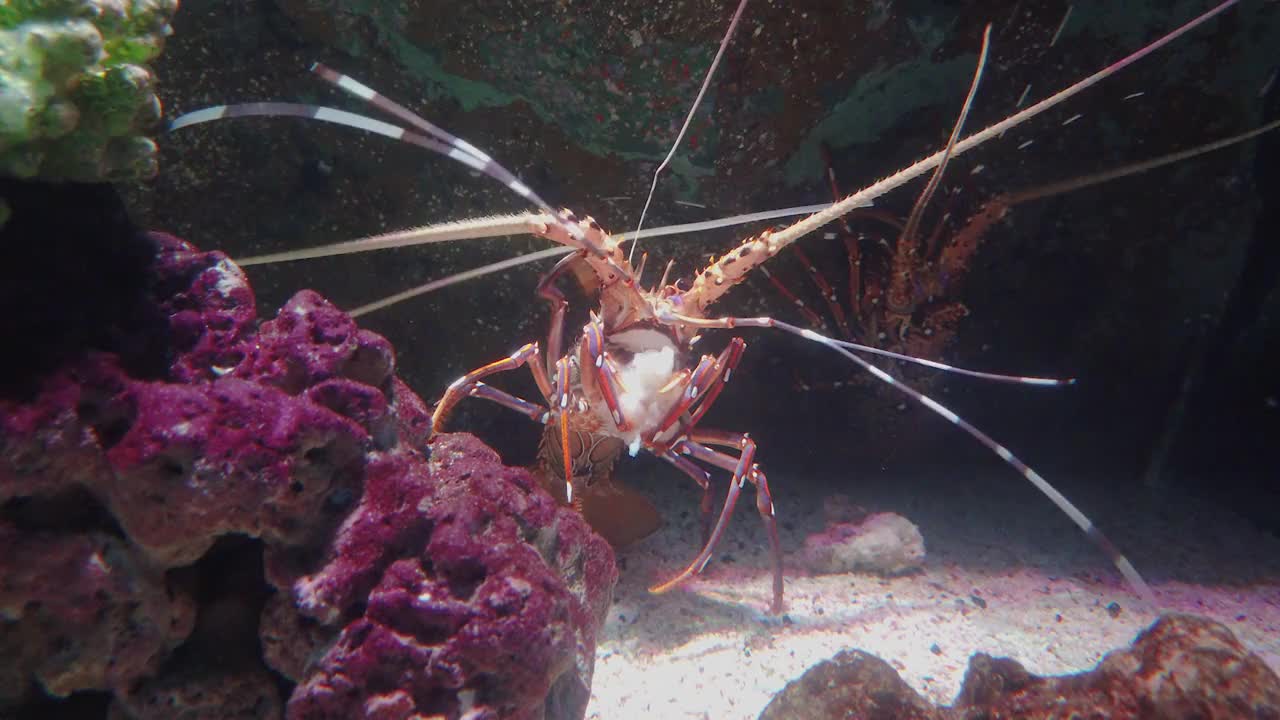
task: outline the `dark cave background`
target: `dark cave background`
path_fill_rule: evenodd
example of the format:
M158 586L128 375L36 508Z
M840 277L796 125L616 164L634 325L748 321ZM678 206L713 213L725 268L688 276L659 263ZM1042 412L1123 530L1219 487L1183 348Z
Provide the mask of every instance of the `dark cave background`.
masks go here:
M989 233L957 295L972 311L940 360L993 371L1079 377L1079 385L1061 389L1019 388L955 377L924 378L930 392L1068 490L1074 484L1144 484L1157 493L1176 488L1231 507L1256 525L1280 532L1280 390L1278 354L1277 134L1153 172L1021 206ZM317 102L368 111L306 72L313 59L338 67L488 150L547 197L620 231L634 223L657 160L676 131L733 5L701 0L661 6L627 0L609 5L471 3L461 8L425 0L348 6L311 0L236 3L185 0L158 69L167 118L214 103L272 99ZM1027 90L1032 101L1110 62L1207 7L1206 3L916 2L849 4L818 2L751 4L693 132L688 161L708 175L665 174L647 223L649 227L830 198L821 167L810 162L818 141L832 145L832 169L848 191L942 146L964 94L984 22L994 21L992 59L967 126L971 131L1005 116ZM126 190L140 223L237 256L339 240L449 219L525 209L498 186L434 156L338 128L287 120L234 120L163 136L163 169L158 179ZM1280 114L1273 49L1280 43L1280 5L1262 3L1235 8L1162 51L950 166L943 185L958 219L995 195L1141 160L1256 127ZM859 477L965 468L1003 471L989 452L938 418L869 383L828 391L799 392L795 377L818 382L847 379L858 371L833 354L788 336L750 331L743 366L705 422L753 433L772 476L808 479L815 491L857 493ZM545 335L546 309L531 291L543 266L458 287L368 316L364 322L397 345L401 375L429 402L457 375ZM515 238L250 269L264 314L301 288L314 288L343 307L543 245L531 238ZM502 409L464 402L451 427L476 432L513 463L531 462L540 430ZM669 254L685 274L746 236L743 230L649 244L651 269ZM803 321L760 277L731 294L720 311ZM841 289L845 262L840 242L807 237L804 247ZM795 257L773 260L774 271L814 304L818 299ZM885 197L880 207L905 216L921 185ZM537 396L524 372L499 382L527 397ZM931 228L947 203L940 192L924 222ZM657 461L636 469L684 479ZM708 337L704 353L718 349L725 339Z

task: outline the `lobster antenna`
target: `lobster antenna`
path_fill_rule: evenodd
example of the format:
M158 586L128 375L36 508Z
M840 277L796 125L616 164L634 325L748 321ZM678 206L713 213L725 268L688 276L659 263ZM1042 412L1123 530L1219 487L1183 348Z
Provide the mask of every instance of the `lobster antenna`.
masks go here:
M937 166L913 207L909 215L900 239L900 243L914 243L919 224L925 208L936 191L958 141L970 110L984 71L988 55L992 25L988 23L984 30L979 59L965 100Z
M644 220L655 192L659 175L667 166L673 157L688 129L695 113L701 102L734 33L747 4L747 0L740 0L739 4L709 68L697 95L672 146L663 161L655 171L649 192L638 221L628 256L628 263L632 260L636 247L639 242Z
M346 74L337 71L319 62L314 62L309 70L328 82L369 104L436 137L458 151L469 154L485 162L492 162L491 157L468 142L435 125L407 108Z
M513 227L526 220L521 216L462 222L390 234L332 245L237 260L237 264L245 266L290 260L458 239L472 235L452 231L453 226L464 228L471 224L494 225L499 231L492 234L513 234L519 231ZM1005 196L1005 201L1009 206L1066 193L1112 180L1148 171L1242 143L1267 132L1280 128L1280 119L1249 131L1191 148L1112 170L1058 182ZM497 262L434 281L357 308L354 314L362 314L387 307L401 301L469 280L571 252L572 248L556 247ZM1046 386L1069 385L1077 381L1073 378L1041 378L981 372L851 342L828 338L831 342L848 349L879 355L948 372L1001 382ZM825 204L783 209L651 229L647 235L658 236L702 231L726 226L814 212L830 205ZM451 229L451 236L427 240L416 240L411 237L424 231ZM658 287L666 283L665 273ZM632 234L627 233L620 236L625 239Z
M1252 130L1191 148L1111 170L1057 182L1031 189L1008 194L1003 199L1004 203L1010 207L1024 202L1051 197L1124 177L1141 173L1241 143L1267 132L1280 128L1280 120L1276 120Z
M328 122L419 146L454 160L499 182L523 199L536 205L575 239L581 242L586 239L582 229L575 224L567 222L543 198L488 155L469 143L440 129L351 78L317 64L313 67L319 75L358 97L366 97L356 89L361 87L379 101L374 106L389 112L393 106L431 130L421 133L373 118L330 107L297 103L261 102L214 106L190 112L176 118L170 124L168 130L173 131L201 123L230 118L249 117L291 117Z

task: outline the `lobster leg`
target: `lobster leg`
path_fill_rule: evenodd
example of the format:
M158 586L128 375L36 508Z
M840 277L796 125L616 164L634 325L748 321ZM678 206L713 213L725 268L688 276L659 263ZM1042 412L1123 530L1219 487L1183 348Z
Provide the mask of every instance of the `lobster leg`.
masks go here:
M773 567L773 590L774 596L772 611L776 614L782 611L783 581L783 570L779 538L773 502L766 475L758 465L753 465L753 469L748 478L756 487L756 506L769 537ZM738 447L745 442L751 442L746 434L712 429L699 429L691 432L691 436L695 441L710 445L718 445L726 447Z
M536 288L536 293L547 301L551 307L551 319L547 343L547 363L549 364L554 360L560 358L563 344L564 321L568 303L564 295L554 284L561 275L569 269L571 265L579 256L575 253L562 258L552 269L541 278Z
M694 428L717 398L736 367L745 348L745 341L735 337L716 359L706 354L692 373L683 377L679 383L682 387L680 400L670 411L654 432L646 440L660 451L666 448L663 444L654 442L654 438L667 432L697 400L701 402L674 437L680 437Z
M506 406L523 413L526 409L513 401L526 402L480 383L481 379L490 375L515 369L523 365L528 366L545 400L550 404L553 392L544 367L537 360L539 353L538 343L528 343L510 356L473 370L452 383L436 406L432 416L431 435L442 431L448 415L463 397L478 396L497 401L497 394L504 395L511 400L498 401ZM489 389L480 391L477 387L484 387Z
M701 402L676 433L675 437L681 437L694 428L717 398L736 367L745 348L745 341L735 337L714 362L710 356L704 356L697 369L691 374L684 375L679 384L681 388L681 401L675 405L661 424L646 440L650 450L687 474L699 484L703 491L700 507L702 538L704 545L710 541L712 526L711 520L713 511L712 488L709 475L690 461L672 452L669 447L654 442L653 438L668 431L695 401L699 399L697 388L702 387Z
M508 357L474 370L451 384L433 412L431 435L440 432L449 412L463 397L477 397L489 400L520 413L539 423L548 424L553 416L550 410L483 383L479 380L486 376L515 369L523 364L528 367L548 407L558 408L557 416L560 426L567 499L571 504L575 502L575 494L567 434L568 430L567 417L564 410L567 406L570 394L568 360L562 357L556 365L556 380L553 386L541 361L537 343L529 343ZM581 501L573 506L581 511Z
M791 250L804 266L814 284L825 301L840 333L845 339L852 339L853 336L844 311L833 288L824 275L798 245L792 245ZM825 324L814 327L821 332ZM842 223L845 218L841 218Z
M687 474L702 488L702 498L700 506L701 541L704 546L711 540L713 504L712 495L713 488L710 479L710 474L688 459L679 455L668 449L656 455Z
M583 350L595 369L596 381L618 429L624 431L629 430L630 424L622 412L617 396L617 390L620 386L615 369L604 347L604 328L600 317L592 313L591 320L584 328L582 343Z
M544 423L550 418L547 408L530 402L482 382L476 381L468 396L489 400L524 415L535 422Z
M767 267L762 265L758 268L763 275L783 297L786 301L793 305L804 315L811 326L816 330L821 330L825 328L826 324L820 315L812 309L801 299L784 283L770 271Z
M734 337L719 357L717 365L722 370L712 381L704 393L702 402L694 411L685 429L685 433L691 431L710 408L731 377L733 371L736 367L745 349L746 343L740 338Z
M683 571L671 579L649 589L654 593L663 593L702 571L723 534L734 509L742 487L749 480L756 486L758 510L769 534L773 561L773 596L770 609L774 615L783 611L783 587L781 553L772 500L765 475L754 462L756 443L745 434L716 431L701 431L692 434L710 443L734 447L740 450L738 459L714 450L695 440L683 440L674 449L708 464L731 470L733 474L724 505L710 537L700 552Z
M675 382L669 383L668 387L679 389L679 398L653 432L646 440L651 443L656 436L665 432L697 401L701 399L700 392L713 386L717 381L721 373L721 363L715 358L709 355L703 355L699 363L692 372L678 377ZM663 447L665 443L654 443L659 447Z

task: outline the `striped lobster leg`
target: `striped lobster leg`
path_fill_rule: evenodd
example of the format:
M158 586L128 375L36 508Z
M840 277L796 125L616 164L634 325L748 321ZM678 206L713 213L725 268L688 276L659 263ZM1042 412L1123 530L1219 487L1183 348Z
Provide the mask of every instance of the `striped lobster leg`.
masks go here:
M695 430L688 439L681 441L673 448L674 452L732 472L732 476L721 513L702 550L680 573L665 582L650 588L650 592L657 594L666 592L704 569L727 526L743 486L749 481L756 487L757 507L769 535L773 565L773 591L770 611L774 614L783 612L783 578L780 543L772 499L765 474L754 461L756 450L756 443L746 434L709 430L699 431ZM708 447L708 443L739 450L739 454L736 458Z

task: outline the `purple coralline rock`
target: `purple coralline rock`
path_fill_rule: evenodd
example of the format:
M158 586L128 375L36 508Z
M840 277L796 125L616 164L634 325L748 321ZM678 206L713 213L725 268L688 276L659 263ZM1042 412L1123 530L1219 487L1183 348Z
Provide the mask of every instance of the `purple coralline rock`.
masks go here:
M144 561L126 542L104 533L57 534L46 532L23 532L8 523L0 525L0 637L0 652L5 670L0 671L0 700L15 700L25 691L29 673L52 695L63 696L82 689L124 691L140 675L156 671L161 661L192 630L195 609L190 597L168 593L163 574Z
M388 342L377 334L359 329L351 318L312 291L301 291L282 307L276 318L263 324L257 338L256 350L247 372L260 380L281 387L292 394L331 378L342 377L376 388L385 388L394 370L394 352Z
M598 582L617 573L601 538L592 534L580 517L564 513L524 470L503 467L494 452L469 435L448 435L434 441L429 466L406 468L388 464L369 472L362 504L348 519L333 547L334 559L326 568L296 584L300 607L322 621L348 614L356 602L360 610L320 661L319 668L295 693L288 712L292 718L411 717L416 715L479 718L565 717L557 708L569 708L579 717L587 702L597 628L609 605L612 582Z
M196 386L161 383L134 383L131 398L136 417L132 427L108 453L115 477L106 493L107 505L128 536L167 568L193 563L221 536L234 531L287 545L304 543L311 531L307 518L318 511L332 487L335 471L360 461L364 433L356 424L323 407L259 383L228 377Z
M1188 615L1166 615L1140 634L1131 646L1110 652L1093 670L1073 675L1042 677L1031 674L1015 660L974 654L955 704L945 707L934 706L912 690L886 661L858 650L847 651L814 667L777 694L760 716L761 720L819 720L855 717L871 720L966 720L970 718L1018 718L1024 720L1048 720L1058 718L1131 718L1137 720L1198 720L1212 718L1236 720L1273 720L1280 717L1280 679L1258 655L1249 652L1225 626L1205 618Z
M86 352L46 375L30 395L0 401L0 621L0 653L21 660L0 673L0 710L21 703L33 681L54 697L91 689L114 693L111 718L352 717L580 718L585 714L596 642L617 576L611 549L574 513L557 505L524 470L504 467L495 453L469 435L441 435L428 445L429 410L395 375L392 346L311 291L299 292L271 320L258 325L252 292L240 270L220 253L204 253L171 236L154 234L153 299L169 322L164 377L134 377L109 352ZM218 592L239 592L206 566L219 551L262 566L238 601L212 600ZM291 698L281 697L271 672L297 684ZM252 631L234 633L247 616Z
M245 352L241 345L254 331L257 321L255 298L243 272L221 253L197 251L187 243L164 233L151 233L159 252L157 291L159 303L169 319L170 343L174 357L170 364L169 380L187 383L219 377L237 368L245 359Z

